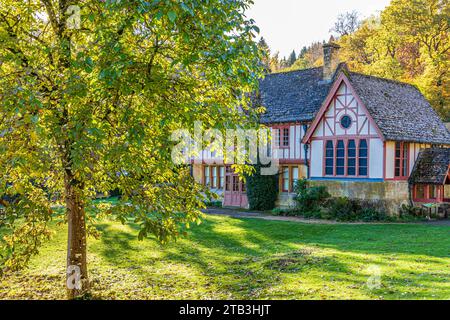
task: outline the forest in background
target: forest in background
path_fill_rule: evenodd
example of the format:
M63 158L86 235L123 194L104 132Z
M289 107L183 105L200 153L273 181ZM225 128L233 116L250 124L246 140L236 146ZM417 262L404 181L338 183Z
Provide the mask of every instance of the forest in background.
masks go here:
M341 46L340 59L347 64L352 71L409 83L417 86L426 97L444 121L450 122L450 0L392 0L390 5L377 15L361 20L357 12L350 12L340 15L330 31L336 37L335 42ZM302 48L297 54L295 50L287 57L280 58L278 53L272 53L265 39L261 38L258 45L265 53L263 64L268 72L282 72L317 67L323 65L322 45L327 41L313 43L309 46Z

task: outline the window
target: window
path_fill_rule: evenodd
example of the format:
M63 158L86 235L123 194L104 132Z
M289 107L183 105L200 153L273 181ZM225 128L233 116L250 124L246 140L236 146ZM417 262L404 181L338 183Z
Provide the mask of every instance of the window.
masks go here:
M276 128L277 129L273 129L273 137L274 145L275 147L279 147L280 145L280 129Z
M419 184L414 186L414 201L421 202L445 202L446 200L444 194L445 189L443 185L431 185Z
M225 168L222 166L220 166L219 169L219 188L222 189L224 188L224 182L225 172Z
M407 143L400 142L396 142L395 153L395 177L398 178L406 178L408 175L408 164L409 144Z
M233 183L233 192L239 192L239 178L238 176L234 176L232 177Z
M327 141L326 143L326 147L325 166L325 174L328 175L333 175L334 173L334 145L333 141Z
M281 167L280 180L280 192L288 193L289 192L293 192L296 183L300 178L300 169L298 165L292 165L288 166L285 166Z
M425 185L417 185L416 188L416 199L424 199L426 198L425 191Z
M325 155L324 172L326 176L334 176L367 177L368 173L368 143L366 139L357 140L355 139L350 139L348 140L339 140L335 141L329 140L325 142Z
M210 168L207 166L205 166L204 169L204 185L206 186L210 186Z
M292 167L292 175L291 190L293 191L297 182L299 179L299 168L297 167Z
M212 168L211 166L212 178L212 182L211 184L212 188L218 188L218 175L217 173L218 167L213 166Z
M367 140L363 139L359 141L359 145L358 156L359 156L358 163L358 175L361 176L367 176L368 174L368 149Z
M339 176L343 176L345 173L345 145L343 140L338 140L337 144L336 161L336 175Z
M289 147L290 134L290 130L288 126L284 128L273 128L272 134L273 139L272 139L274 147L280 147L285 148Z
M356 145L355 140L350 140L348 141L347 152L347 175L351 176L355 176L356 174Z
M437 186L433 185L431 185L427 188L429 188L429 197L427 198L432 199L437 199Z
M284 128L283 131L283 137L282 146L285 147L289 147L289 128Z
M352 120L350 116L346 115L345 115L341 118L340 123L343 129L348 129L350 128L352 124Z
M225 178L225 190L227 191L231 191L231 176L228 176L228 174Z
M289 184L290 178L289 171L289 167L282 167L282 191L285 192L289 192Z

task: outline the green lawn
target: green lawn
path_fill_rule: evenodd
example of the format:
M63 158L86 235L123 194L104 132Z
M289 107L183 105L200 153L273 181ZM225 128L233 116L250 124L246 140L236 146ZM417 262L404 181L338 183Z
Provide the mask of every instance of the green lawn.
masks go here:
M89 239L89 266L94 298L105 299L450 299L450 228L443 226L419 225L318 225L250 219L237 219L220 216L207 216L203 224L192 229L188 237L164 247L151 239L141 242L137 240L137 231L131 227L109 222L100 225L103 235L99 240ZM57 234L41 251L40 255L34 258L28 270L0 278L0 298L33 299L64 298L64 276L66 237L65 227L55 227ZM377 265L381 273L381 287L372 290L366 285L372 267Z

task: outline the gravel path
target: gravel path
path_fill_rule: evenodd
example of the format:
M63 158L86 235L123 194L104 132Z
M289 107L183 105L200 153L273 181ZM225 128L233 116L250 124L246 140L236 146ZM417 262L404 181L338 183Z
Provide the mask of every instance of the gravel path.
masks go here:
M285 221L301 223L312 224L343 224L362 225L371 224L369 225L380 224L392 224L394 223L372 222L340 222L327 220L313 219L307 219L300 217L294 217L274 216L260 212L255 212L241 211L229 208L210 208L203 211L204 213L214 215L224 215L236 218L259 219L274 221ZM405 224L422 224L429 225L446 226L450 226L450 220L432 220L427 222L416 222L402 223Z

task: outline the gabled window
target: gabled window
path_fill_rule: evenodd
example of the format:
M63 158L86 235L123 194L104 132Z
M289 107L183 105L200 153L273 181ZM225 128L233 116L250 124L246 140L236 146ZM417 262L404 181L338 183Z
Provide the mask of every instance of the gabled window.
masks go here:
M408 176L408 172L409 150L409 144L404 142L396 142L395 151L395 178L407 178Z

